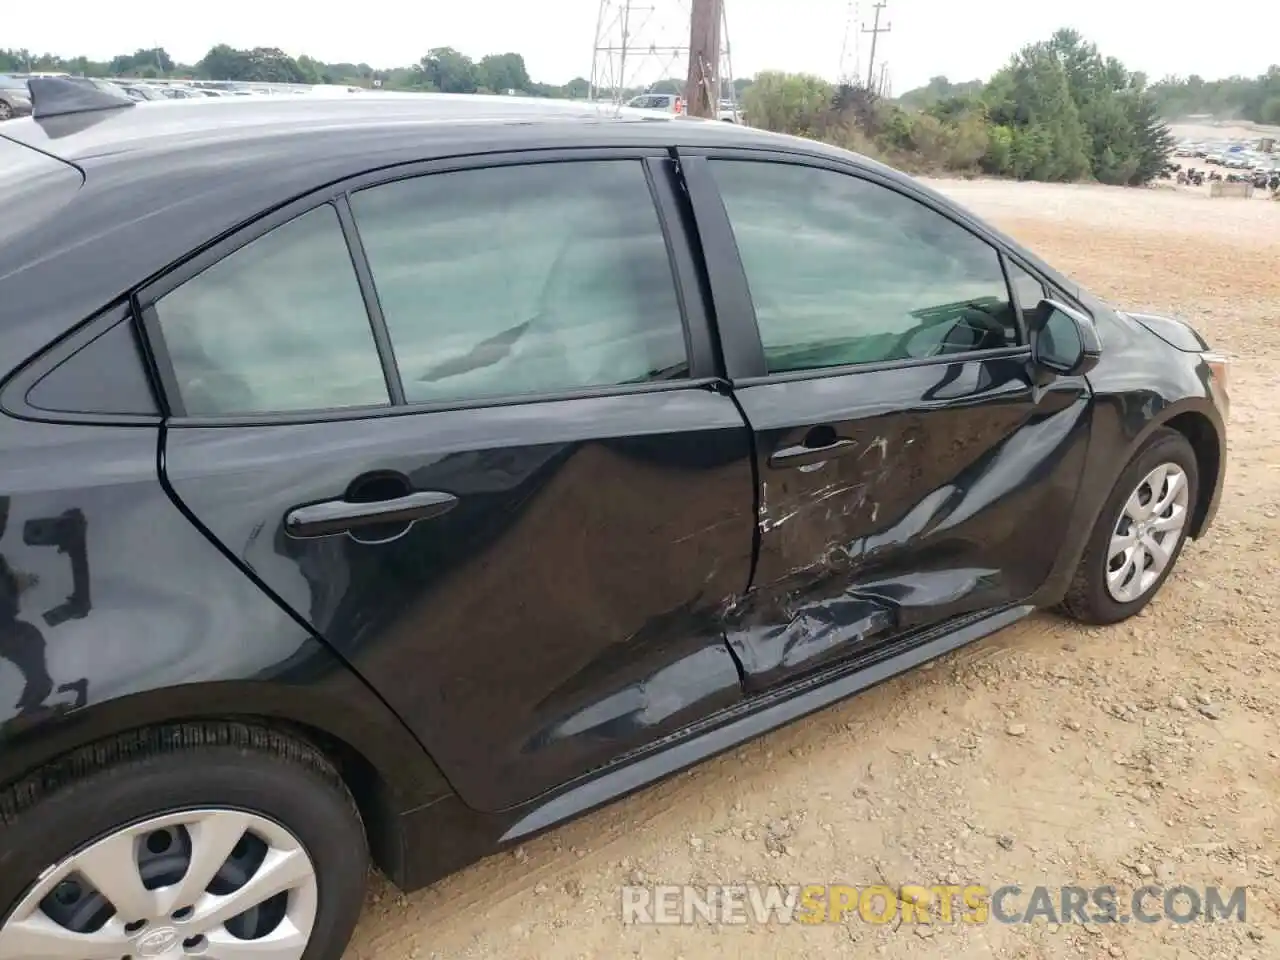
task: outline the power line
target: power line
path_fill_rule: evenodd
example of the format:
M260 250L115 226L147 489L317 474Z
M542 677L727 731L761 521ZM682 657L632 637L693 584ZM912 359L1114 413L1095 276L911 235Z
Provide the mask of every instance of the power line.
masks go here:
M873 6L874 12L874 24L871 29L863 28L862 32L872 34L868 68L868 89L876 90L876 52L878 37L880 33L887 33L891 31L891 24L887 24L883 27L880 26L880 18L882 10L887 6L886 0L878 0Z

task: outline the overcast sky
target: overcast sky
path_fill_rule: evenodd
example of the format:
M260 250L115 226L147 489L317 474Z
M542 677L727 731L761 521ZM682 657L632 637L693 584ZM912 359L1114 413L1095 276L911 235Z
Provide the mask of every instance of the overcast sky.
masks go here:
M160 44L180 61L195 62L216 42L238 47L277 46L294 55L305 53L326 61L363 61L378 66L408 65L433 46L452 46L475 58L491 52L522 52L534 79L556 83L590 73L599 0L488 0L470 6L458 0L385 0L363 3L272 3L261 0L221 0L214 4L174 3L170 0L133 0L124 6L90 0L72 0L52 8L31 1L5 5L3 44L98 59ZM1280 58L1271 21L1213 17L1203 5L1180 5L1141 0L1073 0L1069 3L1028 0L889 0L883 18L893 29L880 37L877 58L889 61L894 92L900 93L940 74L956 81L991 75L1019 45L1048 36L1057 26L1073 26L1109 54L1157 79L1167 73L1198 73L1209 79L1234 74L1256 75ZM860 56L865 71L870 37L857 32L872 19L871 0L858 0L853 18L848 0L726 0L733 71L741 77L763 69L815 72L833 79L843 70L852 71ZM688 0L632 0L632 42L665 46L686 44ZM628 83L645 83L665 75L683 75L683 63L672 64L669 57L633 57L625 73ZM846 23L853 20L846 48ZM619 9L624 0L608 0Z

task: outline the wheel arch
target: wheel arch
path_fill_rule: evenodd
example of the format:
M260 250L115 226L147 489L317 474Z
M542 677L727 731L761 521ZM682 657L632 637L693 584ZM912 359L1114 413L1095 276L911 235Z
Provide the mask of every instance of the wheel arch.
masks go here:
M1117 478L1153 433L1162 428L1172 429L1186 438L1195 453L1199 478L1199 488L1193 510L1189 535L1193 539L1197 539L1204 533L1212 519L1220 489L1224 463L1224 436L1222 431L1220 414L1209 400L1197 397L1187 399L1164 408L1148 421L1131 442L1116 472Z
M235 723L290 735L318 749L334 766L355 801L363 820L373 860L394 881L404 873L405 844L401 828L401 815L450 795L450 788L425 750L397 720L372 716L348 698L266 681L229 681L182 685L115 698L45 722L34 730L5 742L0 750L0 786L13 784L68 755L153 729L205 723Z

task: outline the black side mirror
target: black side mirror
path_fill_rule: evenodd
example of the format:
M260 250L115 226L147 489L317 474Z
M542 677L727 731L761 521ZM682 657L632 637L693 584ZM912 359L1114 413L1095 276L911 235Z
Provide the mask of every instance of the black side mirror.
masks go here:
M1033 362L1041 368L1063 376L1078 376L1086 374L1096 366L1101 356L1101 342L1092 319L1080 311L1055 300L1045 299L1040 302L1034 312L1027 317L1030 330Z

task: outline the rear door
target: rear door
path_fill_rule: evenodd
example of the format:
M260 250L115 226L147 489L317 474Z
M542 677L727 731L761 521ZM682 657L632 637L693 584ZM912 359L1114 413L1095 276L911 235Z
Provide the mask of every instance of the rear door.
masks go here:
M1090 394L1083 378L1060 378L1044 386L1033 380L1024 328L996 245L889 180L815 158L727 151L682 159L704 243L734 392L754 431L759 479L758 560L751 589L728 636L753 689L765 688L823 667L838 667L1029 597L1047 577L1064 532L1083 464Z
M650 152L594 152L453 161L345 185L324 203L295 205L195 261L145 293L148 322L175 410L166 430L163 468L177 498L224 548L343 653L413 729L466 802L485 810L508 808L741 699L740 675L723 639L719 613L748 586L753 540L754 485L749 433L718 372L668 159Z

